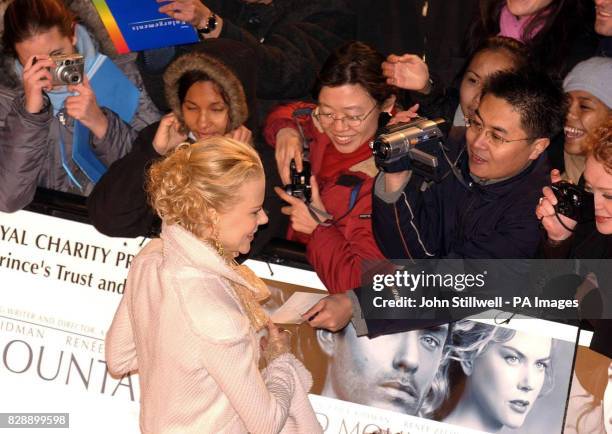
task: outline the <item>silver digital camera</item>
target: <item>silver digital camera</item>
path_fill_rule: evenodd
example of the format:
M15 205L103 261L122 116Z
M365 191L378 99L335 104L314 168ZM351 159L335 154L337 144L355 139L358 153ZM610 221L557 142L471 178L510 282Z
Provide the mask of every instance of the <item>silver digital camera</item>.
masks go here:
M74 85L79 84L83 81L84 69L84 57L80 54L69 54L67 55L63 55L51 56L51 60L55 63L55 67L50 70L52 77L52 86Z

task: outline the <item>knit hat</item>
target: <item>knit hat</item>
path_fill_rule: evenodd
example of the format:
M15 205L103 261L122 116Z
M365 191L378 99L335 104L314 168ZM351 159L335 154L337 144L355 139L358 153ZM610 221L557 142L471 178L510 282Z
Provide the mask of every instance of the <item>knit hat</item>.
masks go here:
M607 107L612 109L612 58L598 57L593 57L578 64L569 72L564 81L563 86L565 93L576 90L588 92L603 102Z

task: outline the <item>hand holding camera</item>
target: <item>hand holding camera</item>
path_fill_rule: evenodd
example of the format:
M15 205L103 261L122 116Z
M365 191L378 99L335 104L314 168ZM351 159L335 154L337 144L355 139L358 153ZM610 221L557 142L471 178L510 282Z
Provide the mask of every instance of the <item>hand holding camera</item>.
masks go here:
M290 165L291 169L291 182L282 188L275 186L275 190L278 196L290 205L285 207L281 208L281 212L286 215L290 216L291 225L295 231L310 234L325 220L332 217L327 212L323 203L320 197L318 185L316 178L310 174L310 164L306 161L303 162L303 170L298 172L296 163L292 160Z
M47 56L32 56L26 63L24 67L22 79L24 87L25 99L25 108L28 112L33 114L38 113L42 110L45 104L45 98L43 92L51 90L52 86L52 78L51 69L55 67L55 63Z
M97 139L102 139L105 135L108 128L108 120L103 112L97 104L96 97L94 92L90 85L86 75L84 75L82 83L68 86L68 91L77 93L76 95L67 97L64 104L67 114L74 119L78 120L94 134Z
M579 219L583 218L589 213L588 194L581 188L562 180L559 171L555 169L551 173L551 179L552 183L551 187L543 187L543 195L536 209L536 216L541 222L548 235L548 239L552 241L562 241L570 237ZM593 208L590 208L590 217L592 220L594 213ZM588 203L582 211L577 210L586 203Z
M388 173L402 172L408 170L412 170L431 180L436 180L440 177L438 156L440 144L444 139L444 135L441 129L445 121L441 119L430 120L422 117L411 118L409 122L386 125L384 128L380 128L376 138L370 143L377 167Z
M293 128L282 128L276 133L275 157L277 164L278 172L280 176L282 183L286 185L291 183L290 165L292 161L295 161L295 166L298 172L302 172L303 168L302 162L303 160L303 147L302 140L297 130Z

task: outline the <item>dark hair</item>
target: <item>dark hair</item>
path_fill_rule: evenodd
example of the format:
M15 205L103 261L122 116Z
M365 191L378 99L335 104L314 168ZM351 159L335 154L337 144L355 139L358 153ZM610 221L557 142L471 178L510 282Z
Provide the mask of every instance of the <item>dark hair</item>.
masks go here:
M524 69L520 71L494 73L488 80L483 88L481 102L488 93L509 103L520 115L522 129L526 131L529 137L536 138L552 138L563 129L568 108L568 101L560 85L552 80L544 73L537 71Z
M485 39L482 43L476 50L470 60L471 61L476 55L486 51L498 52L503 50L511 58L514 65L514 70L519 70L525 68L528 64L528 50L525 44L512 38L501 36L494 36Z
M16 56L15 45L28 39L40 33L46 32L55 27L57 27L62 36L72 37L74 33L74 27L77 21L76 17L65 5L61 0L14 0L8 6L4 15L4 30L2 36L2 42L5 52L11 55Z
M196 70L190 70L181 75L178 81L178 95L179 101L181 105L183 104L187 93L190 88L195 84L199 82L211 82L216 89L221 95L225 103L229 105L229 99L224 91L209 75L202 71Z
M534 17L526 26L522 38L527 44L532 62L537 63L554 75L560 77L564 76L572 65L565 64L568 48L576 38L576 32L580 32L583 25L586 30L590 30L585 22L591 19L581 0L553 0L549 5L536 13ZM468 53L473 54L483 42L484 38L499 34L500 30L500 17L507 0L480 0L480 12L479 16L472 25L468 33L467 48ZM533 37L529 38L538 28L537 32Z
M313 96L316 100L323 86L335 87L347 84L359 84L376 100L379 105L383 104L387 99L393 95L393 88L387 84L382 72L382 64L384 57L372 47L361 42L351 42L337 49L326 61L318 75L313 92Z

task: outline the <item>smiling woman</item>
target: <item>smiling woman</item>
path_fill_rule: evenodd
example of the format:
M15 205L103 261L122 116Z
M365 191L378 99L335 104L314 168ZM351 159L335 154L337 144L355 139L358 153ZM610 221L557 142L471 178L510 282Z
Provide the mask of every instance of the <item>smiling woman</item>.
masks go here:
M589 139L599 127L603 125L612 114L612 89L609 84L612 73L612 58L594 57L576 65L564 80L564 90L568 96L570 104L566 119L564 131L565 132L563 178L577 184L584 169L586 153Z
M270 295L266 285L244 266L237 266L232 259L241 253L247 253L258 226L266 223L267 218L262 209L265 184L262 162L252 146L228 138L214 137L188 145L181 145L166 158L152 165L147 186L153 206L164 222L160 238L150 241L132 262L124 294L105 341L107 365L111 374L120 376L138 369L141 392L140 428L143 433L292 432L322 433L307 396L312 382L310 374L290 352L290 335L281 332L269 319L258 303ZM269 338L260 344L257 333L267 326ZM268 366L264 372L259 372L260 354Z
M267 142L275 147L278 170L284 183L289 184L289 171L291 160L295 160L297 169L301 170L306 143L309 149L309 160L312 166L312 203L307 205L302 200L287 194L280 187L275 190L289 205L282 211L292 219L288 238L306 243L308 259L327 288L332 293L346 291L359 285L363 260L382 258L371 231L371 190L376 169L369 144L376 132L380 114L393 109L396 98L382 73L382 55L362 42L353 42L337 50L326 62L320 73L313 93L318 99L318 105L304 102L298 102L278 107L271 112L266 121L264 132Z

